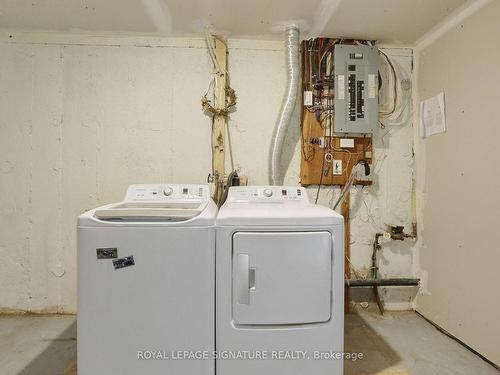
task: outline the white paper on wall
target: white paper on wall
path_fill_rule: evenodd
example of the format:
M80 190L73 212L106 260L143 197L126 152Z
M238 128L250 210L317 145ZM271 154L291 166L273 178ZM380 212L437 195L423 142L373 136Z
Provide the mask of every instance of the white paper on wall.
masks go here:
M435 134L444 133L446 130L445 105L445 97L444 92L439 93L439 94L420 103L420 136L424 138Z

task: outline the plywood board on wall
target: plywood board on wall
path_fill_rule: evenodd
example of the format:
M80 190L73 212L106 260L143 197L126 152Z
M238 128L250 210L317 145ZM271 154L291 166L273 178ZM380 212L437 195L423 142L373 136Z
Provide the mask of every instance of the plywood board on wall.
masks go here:
M304 119L302 127L302 145L301 168L300 178L303 186L322 184L323 185L343 185L347 182L353 167L363 159L370 165L372 161L372 137L342 137L331 134L328 129L323 128L316 119L315 114L304 109ZM334 175L333 160L341 160L343 171L341 175ZM341 148L341 138L353 139L354 147L350 148ZM371 181L356 181L357 184L367 185L371 184ZM323 139L323 146L319 145L319 139Z

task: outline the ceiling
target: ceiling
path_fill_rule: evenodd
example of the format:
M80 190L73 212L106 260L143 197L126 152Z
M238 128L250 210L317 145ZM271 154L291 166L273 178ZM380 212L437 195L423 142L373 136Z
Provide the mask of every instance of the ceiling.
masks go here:
M204 26L210 25L219 33L232 37L245 37L261 39L280 39L283 25L290 23L299 24L303 36L353 37L379 40L385 43L396 43L411 44L440 21L459 7L473 0L199 0L0 0L0 28L34 31L49 31L115 34L190 35L202 33Z

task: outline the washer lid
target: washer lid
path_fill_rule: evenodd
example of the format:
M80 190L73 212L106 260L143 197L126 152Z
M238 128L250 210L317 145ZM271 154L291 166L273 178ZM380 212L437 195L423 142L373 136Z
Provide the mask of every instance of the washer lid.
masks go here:
M204 210L208 202L122 202L94 210L94 216L98 219L102 220L117 221L185 221L197 216Z
M160 225L164 224L173 225L177 223L184 225L199 226L214 225L215 217L217 209L210 196L209 186L205 185L181 184L157 184L149 185L132 185L128 188L125 201L100 207L79 216L79 225L84 226L107 225Z

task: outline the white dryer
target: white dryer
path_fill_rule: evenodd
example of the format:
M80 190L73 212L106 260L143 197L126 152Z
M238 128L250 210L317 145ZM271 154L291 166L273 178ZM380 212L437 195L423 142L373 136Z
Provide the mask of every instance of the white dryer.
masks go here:
M79 216L78 224L78 375L146 375L151 374L214 375L214 360L209 356L201 360L198 353L214 351L215 248L214 226L217 209L209 194L208 185L131 185L124 201L94 209Z
M343 375L343 360L337 359L343 351L344 313L344 218L327 207L310 204L305 188L268 186L270 187L230 187L227 201L219 210L216 223L216 346L219 358L216 362L216 375L269 375L273 374L302 375Z

